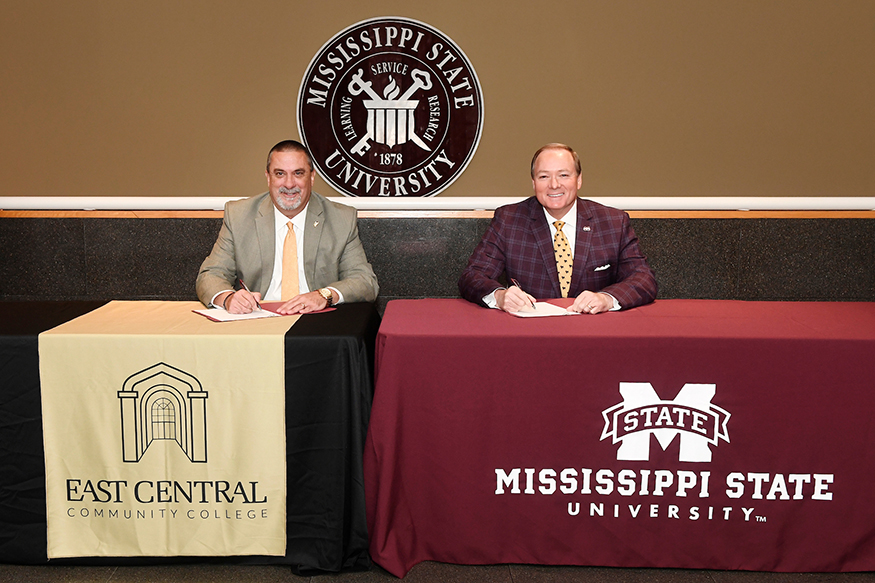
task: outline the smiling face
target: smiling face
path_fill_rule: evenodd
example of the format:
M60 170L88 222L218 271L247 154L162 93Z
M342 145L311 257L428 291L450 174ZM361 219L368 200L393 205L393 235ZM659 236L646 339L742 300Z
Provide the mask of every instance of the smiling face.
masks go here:
M559 219L565 215L577 201L577 193L582 183L581 175L576 169L574 159L571 153L563 149L551 149L544 149L538 156L533 167L533 186L536 197L540 203L552 217Z
M266 174L271 198L274 204L281 213L291 219L301 211L309 200L315 178L315 173L311 167L305 152L294 150L289 151L276 151L271 154L270 161Z

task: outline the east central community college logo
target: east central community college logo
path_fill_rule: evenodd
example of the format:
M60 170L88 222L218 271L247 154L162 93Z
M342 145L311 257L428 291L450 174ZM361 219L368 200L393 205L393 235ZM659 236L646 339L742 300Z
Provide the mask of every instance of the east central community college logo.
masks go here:
M122 448L124 462L139 462L151 444L157 440L167 440L175 442L191 462L203 463L207 461L206 401L208 395L197 378L181 370L164 363L159 363L132 375L126 380L118 394L121 404Z
M660 400L650 383L621 382L619 390L625 401L602 411L605 424L600 440L611 437L613 443L620 443L617 454L617 460L648 461L650 453L650 435L654 435L664 451L675 438L680 439L679 462L711 462L711 445L717 446L719 439L729 442L727 425L730 415L727 411L711 403L716 391L715 384L685 384L673 401Z
M302 80L298 98L297 119L300 136L309 149L321 176L340 192L350 196L433 196L447 188L467 167L478 147L483 125L483 98L478 78L468 58L454 42L438 30L418 21L397 17L387 17L362 21L342 31L326 43L313 59Z

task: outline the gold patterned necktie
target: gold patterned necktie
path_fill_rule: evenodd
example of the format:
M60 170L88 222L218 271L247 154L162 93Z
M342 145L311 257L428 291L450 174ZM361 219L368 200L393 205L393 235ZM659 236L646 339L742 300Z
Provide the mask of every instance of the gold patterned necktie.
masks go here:
M292 221L287 222L288 229L283 246L281 300L286 301L297 295L299 291L298 264L297 257L297 244Z
M554 249L561 292L561 296L564 298L568 297L570 288L573 260L570 245L562 229L565 223L562 221L556 221L552 224L556 227L557 232L554 238Z

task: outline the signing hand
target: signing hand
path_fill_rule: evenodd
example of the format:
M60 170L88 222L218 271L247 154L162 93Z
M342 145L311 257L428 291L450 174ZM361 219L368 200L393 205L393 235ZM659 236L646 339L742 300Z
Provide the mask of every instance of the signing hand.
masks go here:
M498 308L507 312L517 312L523 309L530 309L535 301L535 298L528 294L518 287L514 286L507 289L499 289L494 292L494 297Z
M228 312L232 314L246 314L252 312L259 307L259 302L261 298L261 294L257 292L251 293L243 288L234 292L230 292L223 298L217 298L221 305L225 307Z

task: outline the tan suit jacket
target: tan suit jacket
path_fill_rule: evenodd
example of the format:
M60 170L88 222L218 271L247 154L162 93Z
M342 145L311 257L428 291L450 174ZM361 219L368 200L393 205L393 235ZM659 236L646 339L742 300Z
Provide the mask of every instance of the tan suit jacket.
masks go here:
M238 278L244 280L251 291L266 294L272 277L275 254L274 207L269 192L249 198L226 203L223 222L218 238L210 254L202 264L196 281L196 291L201 302L207 305L216 294L224 290L234 289ZM307 210L303 243L304 272L310 291L330 286L341 292L345 302L374 301L379 290L375 274L367 259L358 234L356 212L354 208L332 202L312 192Z

